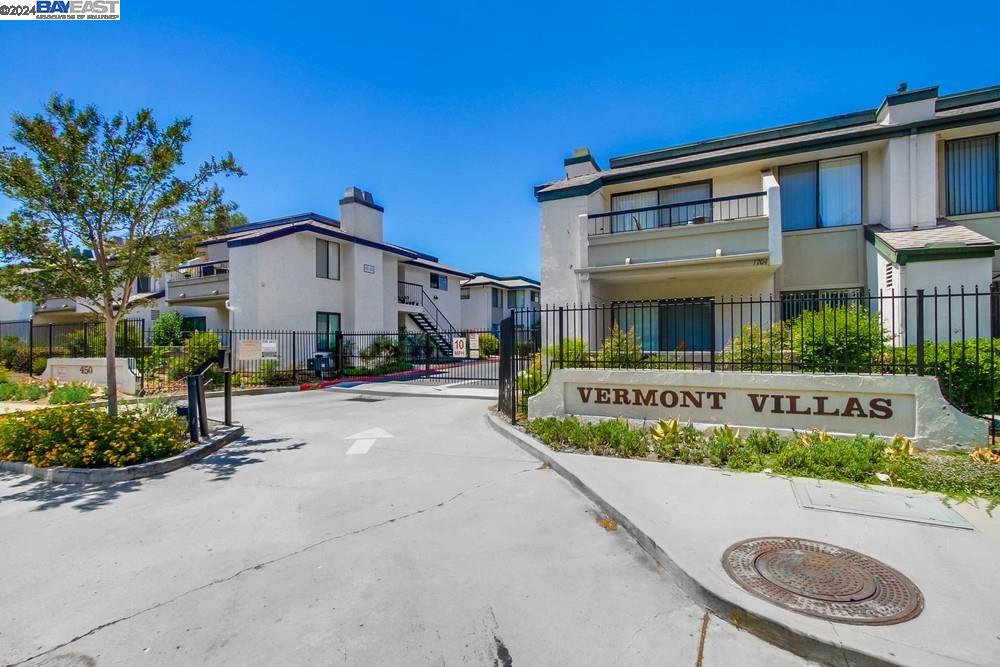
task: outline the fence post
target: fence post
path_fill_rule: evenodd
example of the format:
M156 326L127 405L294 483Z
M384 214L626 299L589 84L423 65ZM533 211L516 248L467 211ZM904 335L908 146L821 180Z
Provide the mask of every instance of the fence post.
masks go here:
M187 380L188 407L187 413L189 437L193 444L199 442L198 414L198 399L197 392L198 378L193 375L188 375Z
M916 354L917 376L923 376L925 370L924 361L924 342L925 338L924 325L924 290L919 288L916 292L916 343L917 347Z
M559 348L559 368L564 369L564 307L559 307L558 311L559 315L558 324Z
M716 307L715 298L710 301L711 307L710 345L710 372L716 372L716 363L717 359L716 354ZM773 320L773 303L771 319Z
M33 375L33 349L34 345L33 324L33 316L29 321L28 333L29 343L29 358L28 371L29 377Z
M224 372L224 422L226 426L232 426L232 370L228 367Z
M335 332L335 354L337 361L337 376L342 377L345 366L344 361L345 352L342 332L339 330Z
M297 384L297 348L296 344L297 336L297 332L292 332L291 336L292 340L292 376L293 384ZM227 423L228 426L228 420Z
M431 345L431 341L430 334L425 333L424 337L425 339L425 378L430 376L430 367Z
M198 406L198 412L201 434L207 438L209 435L209 427L207 411L205 391L203 377L197 374L196 379Z

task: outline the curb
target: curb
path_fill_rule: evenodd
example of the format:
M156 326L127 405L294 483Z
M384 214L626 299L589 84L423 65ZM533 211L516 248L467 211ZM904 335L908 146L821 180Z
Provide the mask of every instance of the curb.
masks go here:
M822 638L800 632L782 623L748 610L738 603L717 594L686 572L662 546L556 459L549 448L505 422L491 410L485 417L495 431L547 465L621 526L668 574L687 595L725 621L787 651L822 664L840 667L856 667L862 665L877 667L900 667L900 663L888 661L881 657L828 641Z
M37 467L30 463L18 462L0 462L0 470L27 475L43 481L64 484L100 484L122 482L164 474L189 465L213 453L243 435L245 431L241 423L230 426L218 426L211 437L170 458L119 468L93 468Z

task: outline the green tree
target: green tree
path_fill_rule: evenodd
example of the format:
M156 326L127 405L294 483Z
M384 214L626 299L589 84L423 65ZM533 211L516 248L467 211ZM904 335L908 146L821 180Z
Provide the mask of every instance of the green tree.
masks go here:
M157 320L153 323L152 332L152 340L154 345L159 346L173 346L180 345L183 340L183 330L184 322L183 317L176 311L167 311L162 313Z
M233 203L224 201L216 177L244 174L230 153L220 159L212 158L193 169L184 169L184 149L190 138L191 119L176 120L161 128L150 109L140 110L134 117L102 115L94 106L79 107L72 101L54 95L39 114L30 117L15 113L12 117L12 138L19 146L0 150L0 192L17 202L16 210L0 223L0 294L8 299L40 302L50 298L70 298L92 311L112 332L131 309L141 304L132 299L136 277L156 274L181 258L191 256L197 243L207 235L225 232L234 222L242 219ZM106 336L108 413L117 414L116 374L114 365L116 336Z

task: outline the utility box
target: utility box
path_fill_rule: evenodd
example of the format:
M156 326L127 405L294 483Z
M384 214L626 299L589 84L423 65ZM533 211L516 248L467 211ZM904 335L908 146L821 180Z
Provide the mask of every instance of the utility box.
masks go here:
M317 352L313 354L312 365L312 370L318 372L324 372L332 370L332 356L330 352Z

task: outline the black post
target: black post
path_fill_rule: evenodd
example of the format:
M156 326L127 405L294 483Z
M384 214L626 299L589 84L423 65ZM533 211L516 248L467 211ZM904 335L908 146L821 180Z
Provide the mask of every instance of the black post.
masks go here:
M33 342L34 338L33 333L33 317L29 321L28 333L29 343L29 357L28 372L29 376L33 376Z
M196 379L198 406L198 414L201 432L204 437L209 437L209 428L207 412L205 391L203 377L197 374Z
M193 375L187 377L187 383L188 405L187 414L189 435L193 444L199 442L198 417L197 413L198 409L198 399L197 394L198 378Z
M924 351L924 342L925 338L924 325L924 290L919 288L916 292L916 343L917 347L916 354L917 376L923 376L925 368Z
M430 377L430 367L431 345L431 341L430 334L425 333L425 377Z
M50 323L48 326L48 356L50 359L53 355L53 325Z
M559 313L558 327L559 345L559 368L564 369L564 307L559 307L558 311Z
M344 344L342 332L338 330L335 334L335 354L337 362L337 376L342 378L345 365L344 362Z
M297 349L296 345L297 335L296 331L291 333L292 343L292 376L293 384L297 384ZM229 425L228 418L227 420L227 425Z
M715 300L714 298L710 301L711 305L711 318L710 341L710 372L716 372L716 335ZM773 318L773 303L772 305L772 320Z
M230 426L232 425L232 371L228 369L224 371L224 421L225 425Z

